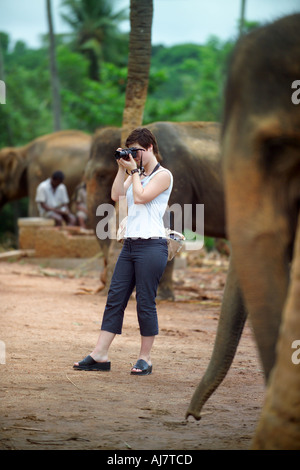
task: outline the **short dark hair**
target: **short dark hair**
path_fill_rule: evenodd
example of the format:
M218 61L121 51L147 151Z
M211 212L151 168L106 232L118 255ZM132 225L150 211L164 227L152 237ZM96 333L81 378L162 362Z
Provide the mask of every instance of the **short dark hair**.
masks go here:
M52 175L52 179L58 181L63 181L65 177L64 173L61 171L55 171Z
M148 128L140 127L132 131L127 138L125 143L126 147L130 147L133 143L137 143L143 147L143 148L148 149L152 144L153 148L153 152L155 156L156 156L158 160L162 160L162 159L159 152L158 145L155 137L151 131Z

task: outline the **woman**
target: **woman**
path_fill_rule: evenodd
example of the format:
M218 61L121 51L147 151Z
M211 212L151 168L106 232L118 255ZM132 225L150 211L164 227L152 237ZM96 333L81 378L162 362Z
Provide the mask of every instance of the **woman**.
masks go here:
M137 362L131 370L132 375L147 375L152 372L151 351L155 337L158 333L158 326L156 306L155 300L158 284L167 264L168 250L163 221L163 216L167 207L173 183L172 174L158 163L159 155L158 147L155 136L146 128L138 128L131 133L126 141L126 147L135 147L139 149L134 160L130 153L128 161L120 157L117 161L119 167L111 191L111 197L116 202L126 195L128 208L128 217L124 244L115 267L111 282L98 341L92 353L80 362L74 364L74 369L85 370L110 370L110 361L108 361L108 350L116 334L121 334L125 308L134 288L136 288L137 311L141 337L141 346ZM126 174L131 175L126 179Z

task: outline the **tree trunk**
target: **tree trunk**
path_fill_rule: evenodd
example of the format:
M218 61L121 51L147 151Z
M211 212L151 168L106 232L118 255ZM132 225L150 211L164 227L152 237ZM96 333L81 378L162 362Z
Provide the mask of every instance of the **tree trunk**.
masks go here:
M241 9L239 25L239 36L242 36L244 32L245 14L246 0L241 0Z
M131 27L129 47L128 74L126 92L125 108L124 108L122 129L121 142L122 148L129 133L134 129L142 125L144 108L147 97L148 86L151 55L151 35L153 11L153 0L131 0L130 5L130 19Z
M151 35L153 11L153 0L131 0L130 5L130 22L131 26L129 47L128 70L125 105L123 116L120 147L124 147L126 139L129 133L136 128L142 125L144 108L147 97L151 56ZM106 285L103 293L106 294L109 287L116 259L120 251L121 247L119 243L112 239L109 248L109 253L106 271ZM115 208L117 215L119 211L119 204L115 203Z
M55 45L55 40L54 36L52 19L51 8L51 0L46 0L47 8L47 15L49 30L49 42L50 64L50 72L52 91L52 103L53 111L54 131L57 131L61 129L60 116L61 118L61 109L59 87L59 82L57 68L56 64Z
M287 300L285 304L277 349L277 360L271 374L267 390L265 402L260 419L252 445L253 449L272 450L300 450L300 329L300 217L299 215L297 233L294 250L291 279Z

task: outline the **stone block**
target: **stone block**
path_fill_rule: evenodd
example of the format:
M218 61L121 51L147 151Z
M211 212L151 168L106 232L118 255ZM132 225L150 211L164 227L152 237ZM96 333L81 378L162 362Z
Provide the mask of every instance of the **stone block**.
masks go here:
M35 243L36 235L39 229L43 227L54 227L54 220L50 219L43 218L37 217L29 217L27 218L19 218L18 221L19 243L19 249L35 249Z
M35 257L40 258L89 258L99 254L100 247L96 237L92 230L85 230L78 227L71 227L67 226L57 227L52 219L35 217L31 218L22 218L18 219L19 237L19 248L22 250L35 250Z
M43 227L38 230L36 234L35 245L35 256L39 258L89 258L98 254L100 250L100 247L93 231L85 231L81 233L79 228L75 227L79 230L69 230L69 227Z

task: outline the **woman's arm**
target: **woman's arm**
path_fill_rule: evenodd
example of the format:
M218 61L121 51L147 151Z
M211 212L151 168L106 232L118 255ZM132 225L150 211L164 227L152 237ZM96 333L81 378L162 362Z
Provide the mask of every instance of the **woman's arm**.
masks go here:
M119 166L118 171L112 186L111 191L111 197L113 201L117 202L121 196L125 196L125 191L124 182L126 174L126 172L125 168L120 165Z
M153 176L153 177L145 187L142 186L138 173L134 173L132 177L133 183L133 196L135 204L144 204L151 201L168 188L170 184L170 174L166 171L160 171L157 175Z
M168 188L170 184L171 180L170 174L166 171L161 171L151 179L149 183L143 188L138 172L135 173L128 178L124 184L124 177L126 173L126 168L129 172L137 167L136 163L130 154L129 160L125 161L121 159L118 160L119 168L124 169L123 178L123 185L121 189L121 178L117 180L118 173L112 188L113 189L116 181L118 181L118 186L116 185L117 191L112 192L112 198L114 201L118 201L120 196L125 196L127 190L130 184L133 183L133 196L135 204L144 204L151 201ZM117 198L115 200L113 196Z

